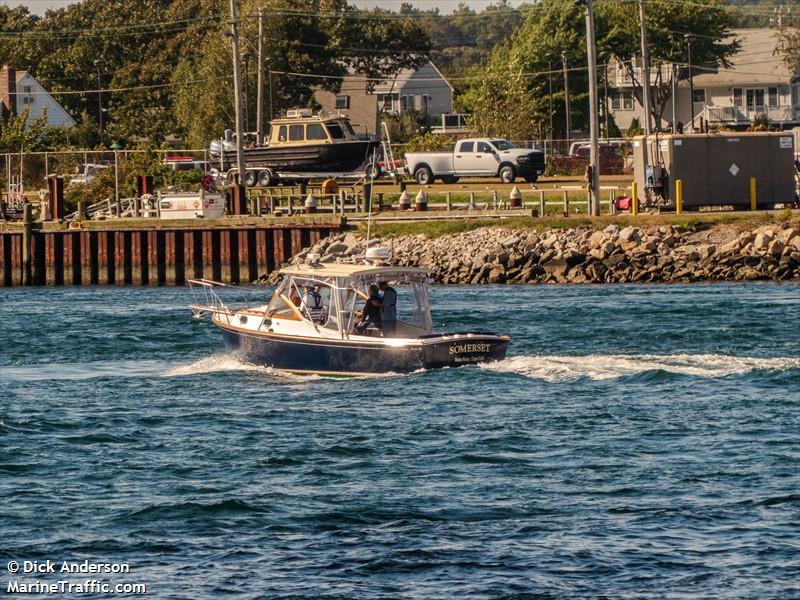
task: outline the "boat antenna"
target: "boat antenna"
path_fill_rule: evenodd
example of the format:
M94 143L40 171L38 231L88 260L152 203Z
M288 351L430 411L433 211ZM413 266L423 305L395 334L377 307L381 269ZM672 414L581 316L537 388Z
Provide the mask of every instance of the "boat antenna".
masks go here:
M370 173L369 198L367 198L368 206L368 211L367 230L365 252L369 248L370 232L371 226L372 204L374 180L376 169L377 171L375 148L373 148L372 159L370 165L371 166Z

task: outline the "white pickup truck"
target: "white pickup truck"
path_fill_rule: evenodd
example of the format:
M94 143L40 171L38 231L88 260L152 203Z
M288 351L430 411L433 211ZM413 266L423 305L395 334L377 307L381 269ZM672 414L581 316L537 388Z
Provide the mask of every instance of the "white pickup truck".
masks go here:
M453 153L436 152L406 153L405 158L407 169L421 185L431 184L437 178L446 183L456 183L460 177L498 177L505 183L513 183L518 176L533 184L545 170L545 157L541 150L518 148L506 140L485 138L458 140Z

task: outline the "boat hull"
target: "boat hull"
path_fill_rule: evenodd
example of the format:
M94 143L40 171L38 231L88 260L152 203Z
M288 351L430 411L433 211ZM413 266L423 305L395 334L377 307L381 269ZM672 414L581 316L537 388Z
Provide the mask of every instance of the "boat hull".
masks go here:
M278 172L283 171L307 174L356 171L367 163L378 143L368 140L354 140L339 143L289 146L266 146L247 148L243 150L245 165L249 168L268 168ZM236 165L236 150L223 150L223 161L227 168ZM211 151L212 160L219 160L219 153Z
M501 360L505 357L509 341L507 337L484 334L465 334L429 336L420 340L397 341L397 344L387 345L382 343L339 340L293 339L287 336L256 335L222 327L226 347L244 362L290 372L335 375L362 375L388 373L407 373L423 369L451 367Z

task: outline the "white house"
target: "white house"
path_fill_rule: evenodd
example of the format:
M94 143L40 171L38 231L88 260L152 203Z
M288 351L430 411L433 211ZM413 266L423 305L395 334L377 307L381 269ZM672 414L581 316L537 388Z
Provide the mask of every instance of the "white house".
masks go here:
M22 114L27 108L28 112L27 123L29 124L46 111L48 126L53 127L72 127L77 123L67 112L28 71L18 71L6 65L0 70L0 117L6 118L11 114Z
M769 28L733 29L731 37L739 41L741 48L730 60L731 67L704 71L695 67L693 80L694 128L699 128L700 120L712 126L722 126L735 129L746 129L757 116L763 115L774 125L787 128L800 124L800 72L791 72L778 51L779 30ZM627 73L621 65L612 63L609 67L610 85L617 89L609 96L609 109L619 127L625 130L635 117L643 125L643 107L633 98L633 87ZM684 79L676 84L675 102L677 119L688 128L692 117L689 82ZM672 120L672 101L670 97L662 116L662 127L668 127ZM668 82L673 65L663 65L662 79ZM641 69L638 67L637 79L641 80ZM651 75L651 81L655 79L655 69Z

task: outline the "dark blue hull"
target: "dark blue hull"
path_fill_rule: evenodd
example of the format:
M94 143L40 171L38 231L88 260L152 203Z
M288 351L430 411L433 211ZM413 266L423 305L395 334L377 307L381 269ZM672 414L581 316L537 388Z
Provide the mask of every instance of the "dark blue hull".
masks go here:
M431 336L401 346L387 346L378 341L373 343L344 340L321 340L264 334L255 335L237 330L221 327L227 348L235 353L240 360L249 363L297 373L312 373L338 375L356 375L390 373L407 373L422 369L451 367L505 359L509 338L486 334L470 334Z

